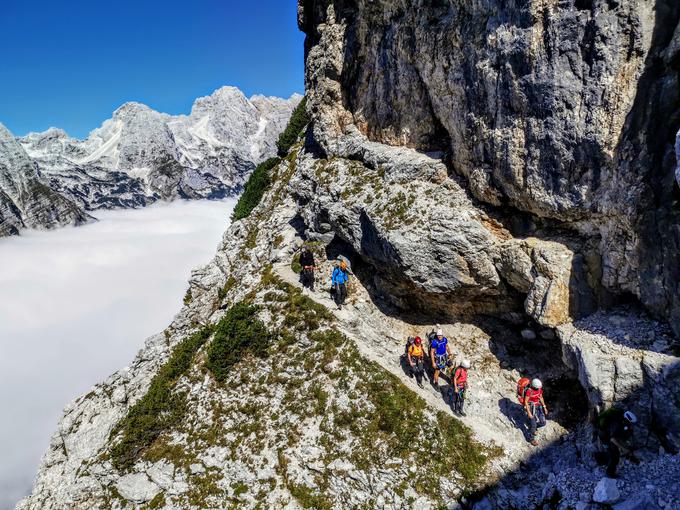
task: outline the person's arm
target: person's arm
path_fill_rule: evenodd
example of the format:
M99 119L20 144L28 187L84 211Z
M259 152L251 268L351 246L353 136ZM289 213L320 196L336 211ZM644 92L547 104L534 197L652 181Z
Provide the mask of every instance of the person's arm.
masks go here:
M452 356L452 350L451 352L450 342L447 341L446 350L447 350L447 354L449 358Z
M458 377L459 373L458 370L455 370L454 374L453 383L454 388L457 388L458 386Z
M414 365L414 364L411 353L411 348L409 348L407 354L409 364L412 368Z
M528 399L526 395L525 393L524 402L525 411L530 419L534 418L533 417L530 408Z
M431 349L430 351L430 355L432 367L434 369L436 369L435 356L435 349Z
M544 413L547 415L549 412L544 400L543 395L541 395L540 400L544 410Z

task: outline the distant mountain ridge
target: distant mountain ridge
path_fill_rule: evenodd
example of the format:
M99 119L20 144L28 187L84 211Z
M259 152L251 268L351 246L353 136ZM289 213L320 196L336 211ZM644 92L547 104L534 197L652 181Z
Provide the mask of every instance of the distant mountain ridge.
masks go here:
M53 190L42 181L34 164L21 146L8 130L0 123L0 237L18 234L23 228L51 228L67 225L78 225L86 222L91 218L73 202Z
M36 180L60 197L78 211L77 220L53 220L52 216L62 218L53 209L50 218L25 218L31 211L17 212L15 200L8 199L7 191L0 181L0 236L15 234L22 228L52 228L61 224L86 221L88 217L84 211L117 208L142 207L158 200L220 198L238 193L257 163L276 153L275 141L302 97L296 94L287 99L259 96L248 98L236 87L222 87L209 96L196 99L189 115L170 115L158 112L143 104L134 102L125 103L84 140L73 139L63 130L54 128L15 139L5 128L5 140L0 146L0 158L11 152L22 152L22 165L8 164L3 167L3 175L21 175L21 168L31 166Z

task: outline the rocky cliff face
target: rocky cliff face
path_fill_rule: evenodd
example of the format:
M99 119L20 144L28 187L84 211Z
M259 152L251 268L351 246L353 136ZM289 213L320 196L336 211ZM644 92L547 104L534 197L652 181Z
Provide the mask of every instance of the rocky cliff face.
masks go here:
M308 33L308 85L311 107L318 120L314 135L326 152L348 154L354 148L341 145L342 136L355 130L371 141L445 152L448 173L462 177L464 185L478 201L504 210L503 216L527 216L532 223L554 220L563 228L579 233L595 248L601 260L598 281L613 294L634 294L655 316L670 319L676 332L680 332L678 292L678 214L673 143L680 123L678 82L680 5L672 1L573 1L561 2L449 2L317 1L301 2L300 25Z
M118 207L139 207L160 199L189 198L218 198L237 193L242 187L249 174L260 161L275 154L275 142L300 97L294 96L287 100L258 96L248 99L235 87L223 87L209 96L197 99L189 115L172 116L155 111L143 104L129 103L122 106L84 141L72 139L63 130L51 129L43 133L32 133L20 139L21 144L53 188L89 210Z
M22 228L49 229L66 225L78 225L92 219L74 203L50 188L39 175L34 164L20 145L6 128L0 124L0 236L16 235Z

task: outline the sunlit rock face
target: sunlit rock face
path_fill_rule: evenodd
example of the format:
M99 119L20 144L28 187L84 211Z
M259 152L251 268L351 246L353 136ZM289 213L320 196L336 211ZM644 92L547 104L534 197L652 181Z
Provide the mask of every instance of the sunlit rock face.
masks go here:
M450 173L458 175L474 198L483 203L528 214L536 221L550 219L579 234L597 250L600 283L612 294L634 294L654 316L669 319L680 333L680 271L677 257L680 247L680 210L677 205L675 137L680 125L680 86L677 69L680 53L680 5L672 1L629 1L505 2L369 1L339 1L300 2L299 24L307 34L307 84L311 111L315 116L314 137L328 154L356 156L357 143L347 144L347 134L362 135L366 140L445 153Z
M41 179L35 166L22 147L5 127L0 123L0 236L15 235L23 228L48 229L66 225L79 225L91 219L86 213L73 202L53 190Z
M51 129L41 133L32 133L19 140L51 186L86 209L142 206L160 199L169 200L176 198L220 198L238 193L252 171L259 162L276 154L275 142L301 96L295 95L288 99L258 96L247 99L241 91L233 87L222 87L209 96L197 99L189 115L173 116L158 112L141 103L126 103L114 112L113 117L92 132L86 140L71 139L63 130Z

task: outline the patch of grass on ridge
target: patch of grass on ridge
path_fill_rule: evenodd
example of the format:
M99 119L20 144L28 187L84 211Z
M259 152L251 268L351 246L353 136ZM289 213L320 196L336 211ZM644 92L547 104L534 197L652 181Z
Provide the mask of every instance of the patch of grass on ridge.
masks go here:
M116 469L123 470L131 468L149 446L166 430L180 423L186 408L186 399L185 395L172 392L176 383L189 369L194 355L205 343L213 332L213 326L209 325L180 342L173 350L171 356L152 381L148 391L128 412L127 416L118 423L111 433L111 438L122 433L122 439L111 449L111 460Z
M423 466L426 473L438 476L453 470L459 473L467 483L475 483L483 472L490 457L495 453L475 440L471 430L460 421L441 411L437 411L434 419L427 418L425 413L426 405L423 400L396 377L373 362L367 362L366 371L369 375L358 385L374 407L374 411L363 416L367 422L363 428L363 438L367 439L365 447L369 448L378 438L382 437L389 450L388 455L405 458L411 453L415 453L417 464ZM436 479L431 479L429 485L436 483ZM419 447L414 449L414 439ZM433 449L439 452L432 456Z

